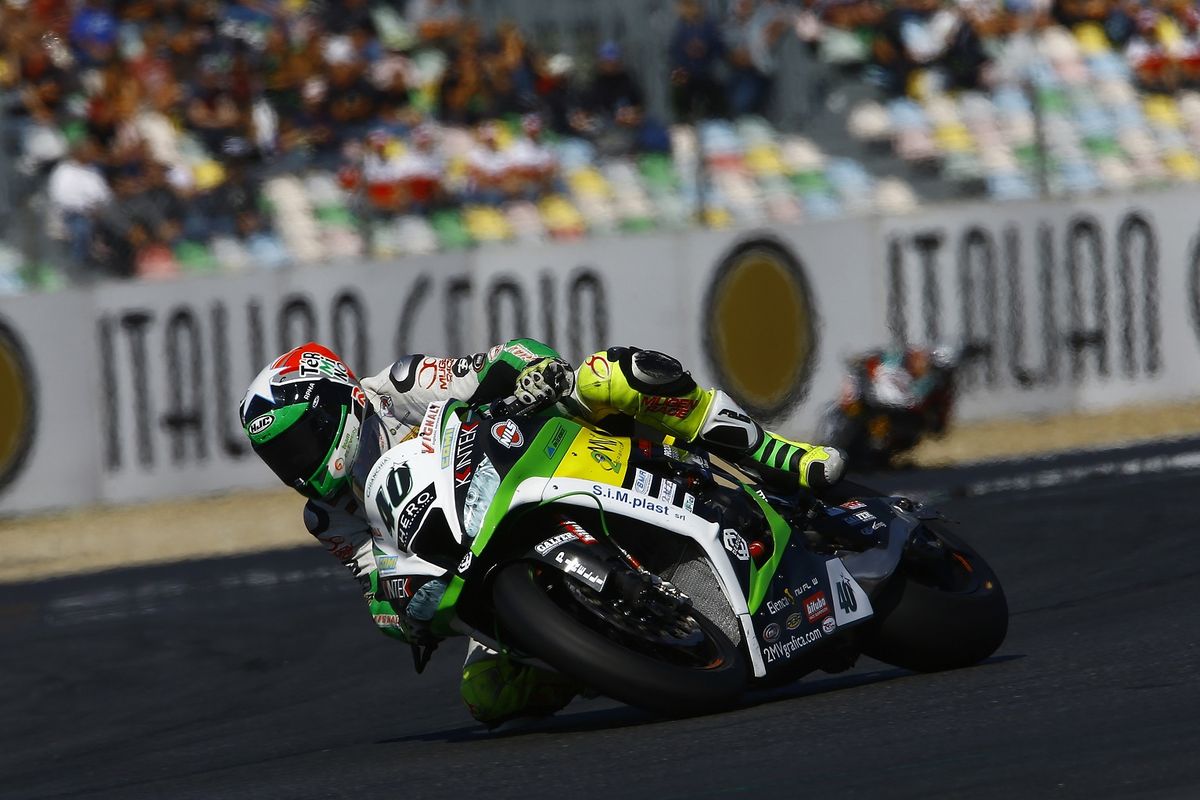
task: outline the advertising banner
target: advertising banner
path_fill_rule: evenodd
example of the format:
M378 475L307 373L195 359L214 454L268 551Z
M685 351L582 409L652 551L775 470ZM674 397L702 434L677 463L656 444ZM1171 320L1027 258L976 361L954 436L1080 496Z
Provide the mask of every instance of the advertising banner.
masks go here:
M394 261L101 285L95 288L0 299L0 514L95 503L118 503L275 485L275 479L253 456L237 419L238 401L254 374L276 354L311 339L339 351L360 376L381 370L402 354L466 355L517 335L542 339L575 363L597 349L618 344L658 349L676 355L702 384L723 387L755 414L784 434L811 439L823 409L837 397L846 357L883 344L970 346L977 355L966 367L958 415L971 420L1109 408L1136 402L1164 402L1200 396L1200 216L1185 190L1076 203L964 204L897 218L864 218L763 230L673 232L559 244L508 246Z

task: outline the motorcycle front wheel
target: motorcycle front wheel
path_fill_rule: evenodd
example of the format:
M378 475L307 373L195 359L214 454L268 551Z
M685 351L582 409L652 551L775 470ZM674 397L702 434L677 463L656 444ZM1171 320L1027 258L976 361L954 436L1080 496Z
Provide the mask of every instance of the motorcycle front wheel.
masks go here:
M915 532L906 549L905 557L875 604L878 617L863 628L862 650L865 654L883 662L917 671L936 671L970 666L992 655L1005 639L1008 625L1008 608L1005 594L994 571L976 551L937 522L927 521Z
M693 609L681 613L676 629L659 631L631 625L613 606L558 572L527 562L516 562L501 569L492 590L497 617L507 633L523 651L619 701L666 716L683 716L707 713L732 706L740 698L748 679L745 659L734 644L715 625Z

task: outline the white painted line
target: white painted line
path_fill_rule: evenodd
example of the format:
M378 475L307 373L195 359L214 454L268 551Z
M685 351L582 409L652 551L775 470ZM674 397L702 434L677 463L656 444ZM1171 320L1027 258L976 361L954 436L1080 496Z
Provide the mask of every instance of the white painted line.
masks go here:
M1160 455L1120 460L1113 460L1072 467L1046 469L992 479L969 482L954 491L955 496L961 493L969 497L1009 492L1022 492L1075 485L1095 478L1117 476L1131 477L1147 475L1158 475L1200 469L1200 451L1191 451L1170 455ZM910 493L915 497L928 496L933 493L941 497L949 493L944 490L931 492L918 490Z

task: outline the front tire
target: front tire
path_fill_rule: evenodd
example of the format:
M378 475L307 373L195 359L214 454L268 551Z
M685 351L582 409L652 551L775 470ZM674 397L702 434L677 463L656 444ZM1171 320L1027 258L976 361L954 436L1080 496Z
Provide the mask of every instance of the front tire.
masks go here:
M1005 639L1008 625L1008 606L1003 590L993 570L971 547L939 525L925 522L926 541L938 541L943 552L939 561L934 545L934 557L917 558L908 553L876 603L879 616L863 630L862 650L867 655L889 664L921 672L937 671L970 666L992 655Z
M572 604L568 593L554 591L568 578L525 561L504 566L496 578L493 593L497 615L504 628L522 649L616 700L667 716L681 716L706 713L731 706L739 699L747 684L747 669L741 653L713 623L693 610L688 613L697 622L706 643L703 657L708 663L674 663L640 652L582 621L563 607Z

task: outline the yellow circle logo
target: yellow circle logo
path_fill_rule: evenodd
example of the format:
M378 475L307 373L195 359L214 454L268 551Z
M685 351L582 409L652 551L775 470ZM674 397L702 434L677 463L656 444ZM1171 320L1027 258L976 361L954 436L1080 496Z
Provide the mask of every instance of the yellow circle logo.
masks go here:
M0 321L0 491L9 484L19 472L31 447L36 421L36 398L33 373L26 355L25 349L16 333L4 323Z
M707 353L721 388L729 392L746 410L766 419L781 413L802 398L812 371L817 347L817 327L811 295L801 264L783 244L771 239L759 238L739 244L721 261L709 291L705 315Z

